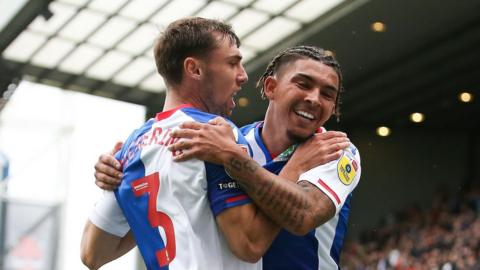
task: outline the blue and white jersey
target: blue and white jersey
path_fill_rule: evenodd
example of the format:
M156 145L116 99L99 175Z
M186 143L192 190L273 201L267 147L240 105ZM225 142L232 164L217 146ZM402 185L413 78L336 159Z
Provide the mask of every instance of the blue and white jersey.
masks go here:
M149 120L139 129L132 133L116 157L123 165L124 179L114 195L109 192L97 205L89 219L98 227L110 233L122 237L131 229L134 234L139 249L149 270L166 269L176 270L191 269L203 270L208 269L261 269L261 263L254 264L243 262L231 253L225 240L218 229L211 209L218 213L227 208L250 203L250 199L237 187L222 167L194 159L182 162L173 162L172 155L177 155L166 148L177 140L170 137L170 132L186 121L206 122L217 116L208 114L187 106L182 106L173 110L160 113L154 118ZM235 126L231 124L238 143L248 148L248 144ZM214 190L215 192L207 194L207 190Z
M345 150L341 158L310 170L302 174L298 181L306 180L316 186L330 198L336 207L336 213L334 217L322 225L313 230L304 236L296 236L284 230L280 232L263 258L263 269L267 270L292 269L300 270L339 269L339 255L342 248L348 222L352 192L359 182L361 172L359 152L352 143L349 148ZM288 150L277 157L272 157L266 148L261 137L262 122L257 122L240 128L242 132L250 145L255 160L273 173L279 173L288 160L292 152ZM323 127L320 132L324 132Z

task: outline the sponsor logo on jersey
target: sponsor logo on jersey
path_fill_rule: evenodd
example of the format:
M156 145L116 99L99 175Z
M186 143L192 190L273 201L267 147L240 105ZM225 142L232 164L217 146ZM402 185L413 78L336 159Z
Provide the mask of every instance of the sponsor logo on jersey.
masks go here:
M218 190L231 189L240 189L240 185L235 181L228 181L230 182L226 182L218 183Z
M343 155L339 161L337 165L337 170L338 176L341 182L346 185L350 185L352 182L356 174L357 165L352 165L352 161L356 162L354 160L349 158L347 155Z

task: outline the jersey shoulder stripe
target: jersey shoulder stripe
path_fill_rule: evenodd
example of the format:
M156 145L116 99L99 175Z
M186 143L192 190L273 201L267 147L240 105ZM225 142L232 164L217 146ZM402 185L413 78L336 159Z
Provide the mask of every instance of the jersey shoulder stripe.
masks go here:
M259 121L245 126L240 129L245 138L251 147L254 160L258 162L261 166L262 165L266 164L272 161L271 155L264 144L261 135L260 131L263 125L263 121Z

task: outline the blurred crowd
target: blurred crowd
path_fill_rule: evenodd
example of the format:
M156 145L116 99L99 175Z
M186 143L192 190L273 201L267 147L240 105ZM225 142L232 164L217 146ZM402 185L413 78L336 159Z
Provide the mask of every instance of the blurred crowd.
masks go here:
M480 270L480 188L472 188L456 196L438 196L429 209L423 209L417 205L411 206L385 219L382 225L376 230L367 232L360 236L358 241L347 241L341 256L341 262L342 270L427 270L457 270L461 269Z

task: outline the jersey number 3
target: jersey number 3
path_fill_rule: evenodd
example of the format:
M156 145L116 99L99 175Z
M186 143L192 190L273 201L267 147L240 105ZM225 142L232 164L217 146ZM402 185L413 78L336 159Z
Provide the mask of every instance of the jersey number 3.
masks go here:
M158 251L156 253L157 261L161 267L168 265L175 257L176 253L176 249L174 229L172 221L168 215L162 212L157 211L157 196L159 192L160 184L158 172L154 173L134 181L131 184L135 197L141 196L148 192L148 217L150 225L155 228L160 227L164 229L166 237L166 246Z

